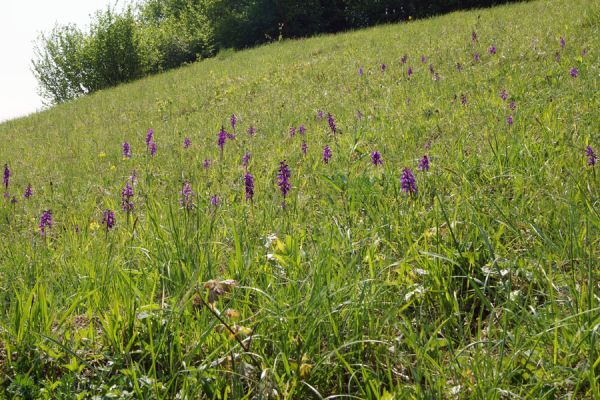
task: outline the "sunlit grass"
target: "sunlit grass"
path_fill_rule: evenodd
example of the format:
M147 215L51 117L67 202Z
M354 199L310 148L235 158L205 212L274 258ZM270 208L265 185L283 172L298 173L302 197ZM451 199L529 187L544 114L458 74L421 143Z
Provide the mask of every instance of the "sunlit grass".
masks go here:
M597 167L587 166L586 145L599 151L600 8L593 1L527 3L461 13L421 21L299 41L287 41L219 57L81 99L32 116L0 125L0 164L8 163L12 176L0 209L0 383L5 397L38 398L106 397L127 398L314 398L348 394L360 398L599 398L599 219ZM290 166L292 188L283 205L277 176L282 159ZM134 210L128 214L121 209L121 191L135 170ZM247 169L255 178L254 200L245 200L242 156L252 154ZM237 115L236 140L226 140L222 154L216 142L221 125L231 133L230 115ZM404 194L400 180L404 167L414 171L418 193ZM179 193L187 181L195 193L193 209L180 207ZM53 224L42 237L38 227L43 210L52 210ZM153 128L158 153L151 158L144 142L148 128ZM101 216L106 209L115 210L116 226L108 232ZM417 168L424 154L431 160L429 172ZM306 134L290 137L290 127L306 126ZM123 159L121 145L131 143L132 159ZM380 151L383 165L371 164L373 151ZM331 112L339 132L333 135L327 121ZM333 156L326 165L321 159L326 145ZM27 184L32 184L32 198L22 198ZM245 133L250 126L256 127L255 137Z

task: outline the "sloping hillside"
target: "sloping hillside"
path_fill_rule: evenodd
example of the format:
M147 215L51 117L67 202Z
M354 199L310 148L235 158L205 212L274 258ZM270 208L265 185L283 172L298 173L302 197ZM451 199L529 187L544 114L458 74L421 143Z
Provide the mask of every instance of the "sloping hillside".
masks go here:
M40 398L111 396L119 398L314 398L348 394L361 398L596 398L600 396L598 334L600 304L599 177L595 156L600 150L600 8L595 1L528 2L337 35L279 43L216 58L74 101L0 126L0 165L4 165L4 198L0 205L0 383L5 397Z

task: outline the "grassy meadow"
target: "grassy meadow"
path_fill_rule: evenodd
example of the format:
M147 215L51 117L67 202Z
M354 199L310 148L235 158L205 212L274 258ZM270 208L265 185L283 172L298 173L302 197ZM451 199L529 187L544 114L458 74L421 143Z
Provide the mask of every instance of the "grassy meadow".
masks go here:
M0 210L0 398L299 399L352 398L371 399L600 399L600 171L588 151L600 152L600 6L597 1L532 1L300 41L283 41L241 52L223 52L215 58L89 96L0 126L0 167L6 163L9 171ZM247 173L253 175L253 198L247 198ZM281 181L280 163L285 160L291 173ZM222 126L228 135L221 149L217 142ZM145 137L152 128L155 155ZM123 157L123 142L129 143L132 157ZM331 160L323 161L325 145L331 150ZM127 184L133 193L122 203ZM375 151L384 163L372 163ZM292 185L284 200L281 188ZM114 211L114 226L105 219Z

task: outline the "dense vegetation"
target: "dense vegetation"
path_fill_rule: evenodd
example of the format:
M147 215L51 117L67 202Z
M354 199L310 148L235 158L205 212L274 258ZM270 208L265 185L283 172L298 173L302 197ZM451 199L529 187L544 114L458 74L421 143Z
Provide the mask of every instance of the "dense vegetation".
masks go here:
M431 1L401 0L161 0L145 0L118 13L112 8L97 12L92 21L89 31L84 31L73 25L61 25L39 39L33 64L42 95L51 103L60 103L79 96L215 55L220 50L233 48L238 49L276 40L310 36L318 33L335 32L387 22L394 22L441 13L463 8L487 6L509 0L437 0Z
M359 398L600 399L599 175L596 155L599 147L600 8L597 1L559 1L526 3L298 41L286 41L215 58L59 105L48 111L0 125L0 161L5 195L0 204L0 398L288 398L299 399L346 395Z

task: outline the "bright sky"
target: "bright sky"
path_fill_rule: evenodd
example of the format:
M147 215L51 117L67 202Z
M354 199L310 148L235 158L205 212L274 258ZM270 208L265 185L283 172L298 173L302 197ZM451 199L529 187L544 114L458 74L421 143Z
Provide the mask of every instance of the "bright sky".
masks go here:
M29 114L42 108L42 101L37 92L37 82L31 71L31 60L33 56L34 42L41 32L49 32L57 22L61 24L74 23L83 28L88 26L90 21L90 15L99 9L103 9L108 5L114 5L116 0L2 0L0 7L0 122L12 118Z

